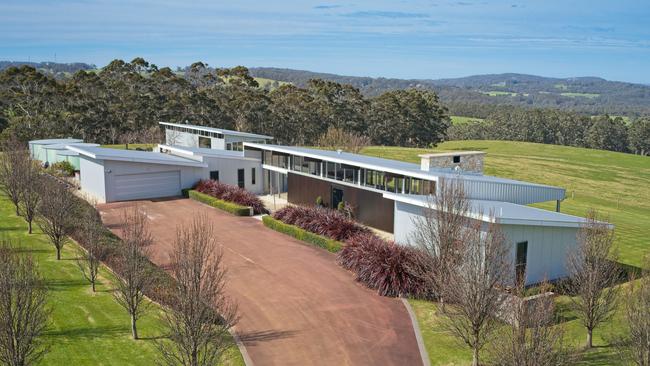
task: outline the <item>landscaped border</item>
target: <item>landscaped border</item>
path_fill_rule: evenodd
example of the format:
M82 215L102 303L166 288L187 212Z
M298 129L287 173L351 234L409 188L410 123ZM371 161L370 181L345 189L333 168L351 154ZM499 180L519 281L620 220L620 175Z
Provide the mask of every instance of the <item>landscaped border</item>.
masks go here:
M289 235L297 239L312 245L325 249L331 253L335 253L341 250L343 243L317 234L312 233L296 226L287 224L268 215L264 215L262 219L265 226L276 231Z
M253 216L253 209L250 207L243 206L230 202L225 201L200 192L193 190L188 191L189 198L203 203L215 208L225 211L232 214L236 216Z

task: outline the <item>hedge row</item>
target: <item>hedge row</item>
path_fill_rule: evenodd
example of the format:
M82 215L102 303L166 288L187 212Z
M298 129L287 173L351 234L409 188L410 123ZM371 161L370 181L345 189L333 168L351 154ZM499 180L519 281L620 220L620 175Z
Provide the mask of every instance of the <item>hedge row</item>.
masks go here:
M106 256L103 262L112 271L119 276L123 276L123 265L119 254L120 246L124 244L121 239L111 232L108 228L103 225L99 212L90 204L79 197L75 196L78 204L78 209L71 213L78 216L77 222L81 222L84 215L93 215L95 220L102 229L102 241L106 248ZM153 276L153 283L151 287L145 295L156 302L166 306L174 306L172 294L175 286L175 279L163 269L155 264L145 257L149 273ZM88 245L79 226L77 229L71 233L70 237L85 249L88 249Z
M234 203L221 200L200 192L193 190L189 190L189 197L194 200L204 203L208 205L222 210L230 213L237 216L251 216L251 208L243 206L238 205Z
M341 250L343 244L341 242L316 234L312 233L293 225L287 224L268 215L262 217L264 225L274 230L291 236L297 239L322 248L327 250L330 252L335 253Z
M255 214L263 214L268 213L268 211L259 197L251 192L237 186L225 184L215 180L201 180L194 188L194 190L218 199L246 207L252 207Z

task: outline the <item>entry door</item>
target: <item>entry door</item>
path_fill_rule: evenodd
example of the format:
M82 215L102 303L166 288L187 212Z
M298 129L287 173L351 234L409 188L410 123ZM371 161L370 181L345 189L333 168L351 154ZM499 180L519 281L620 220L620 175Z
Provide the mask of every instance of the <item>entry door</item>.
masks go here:
M245 189L245 169L238 169L238 186L243 189L244 187Z
M528 241L518 242L516 248L516 262L515 266L516 276L516 284L521 285L525 284L526 276L527 257L527 253Z
M339 203L343 201L343 190L338 188L332 187L331 201L331 208L333 209L337 209L339 204Z

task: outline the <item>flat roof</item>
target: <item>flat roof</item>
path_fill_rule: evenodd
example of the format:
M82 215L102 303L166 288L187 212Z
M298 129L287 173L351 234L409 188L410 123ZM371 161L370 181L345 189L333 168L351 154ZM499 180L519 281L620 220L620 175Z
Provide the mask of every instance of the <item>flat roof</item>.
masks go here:
M395 174L411 176L423 179L436 180L439 178L456 179L461 178L468 181L503 183L528 186L561 189L557 187L480 174L466 171L456 172L449 168L432 168L427 171L421 169L420 164L417 164L394 160L363 155L344 152L306 148L244 142L244 146L266 150L270 150L290 154L298 155L350 165L358 166L364 168L383 171Z
M84 141L81 139L68 138L64 138L62 139L49 139L33 140L29 141L29 144L38 144L47 145L54 144L75 143L81 143Z
M483 151L457 151L455 152L444 152L430 153L422 154L418 155L419 157L424 158L436 157L455 156L480 155L486 155L487 153Z
M67 146L79 146L96 147L101 145L94 143L62 143L60 144L49 144L44 146L43 149L50 150L66 150Z
M238 151L228 150L205 148L195 147L191 147L175 145L171 145L159 144L159 148L169 149L169 150L182 152L186 153L190 155L215 156L240 157L244 157L244 151Z
M154 152L131 150L125 150L97 147L76 146L70 145L68 149L97 160L121 161L147 163L169 165L174 165L196 167L208 167L205 163L168 154Z
M159 124L167 126L171 126L182 127L197 130L223 134L224 135L236 136L256 138L263 139L273 139L273 137L265 135L243 132L211 127L202 126L187 124L166 122L160 121Z
M475 200L470 200L470 209L472 218L481 220L487 222L495 221L501 224L538 226L568 227L578 228L588 221L584 218L580 217L513 203L497 201ZM384 198L421 207L431 207L435 209L435 206L428 196L400 194L392 193L387 192L383 194ZM493 218L489 217L491 212L494 216ZM608 224L612 229L613 225Z

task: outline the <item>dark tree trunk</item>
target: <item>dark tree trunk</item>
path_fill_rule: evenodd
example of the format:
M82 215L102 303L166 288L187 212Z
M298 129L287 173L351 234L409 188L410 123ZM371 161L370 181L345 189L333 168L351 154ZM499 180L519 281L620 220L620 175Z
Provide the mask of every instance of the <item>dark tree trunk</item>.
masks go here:
M135 315L131 315L131 327L133 339L138 339L138 336L136 322Z
M56 249L56 259L59 260L61 259L61 250L58 246Z

